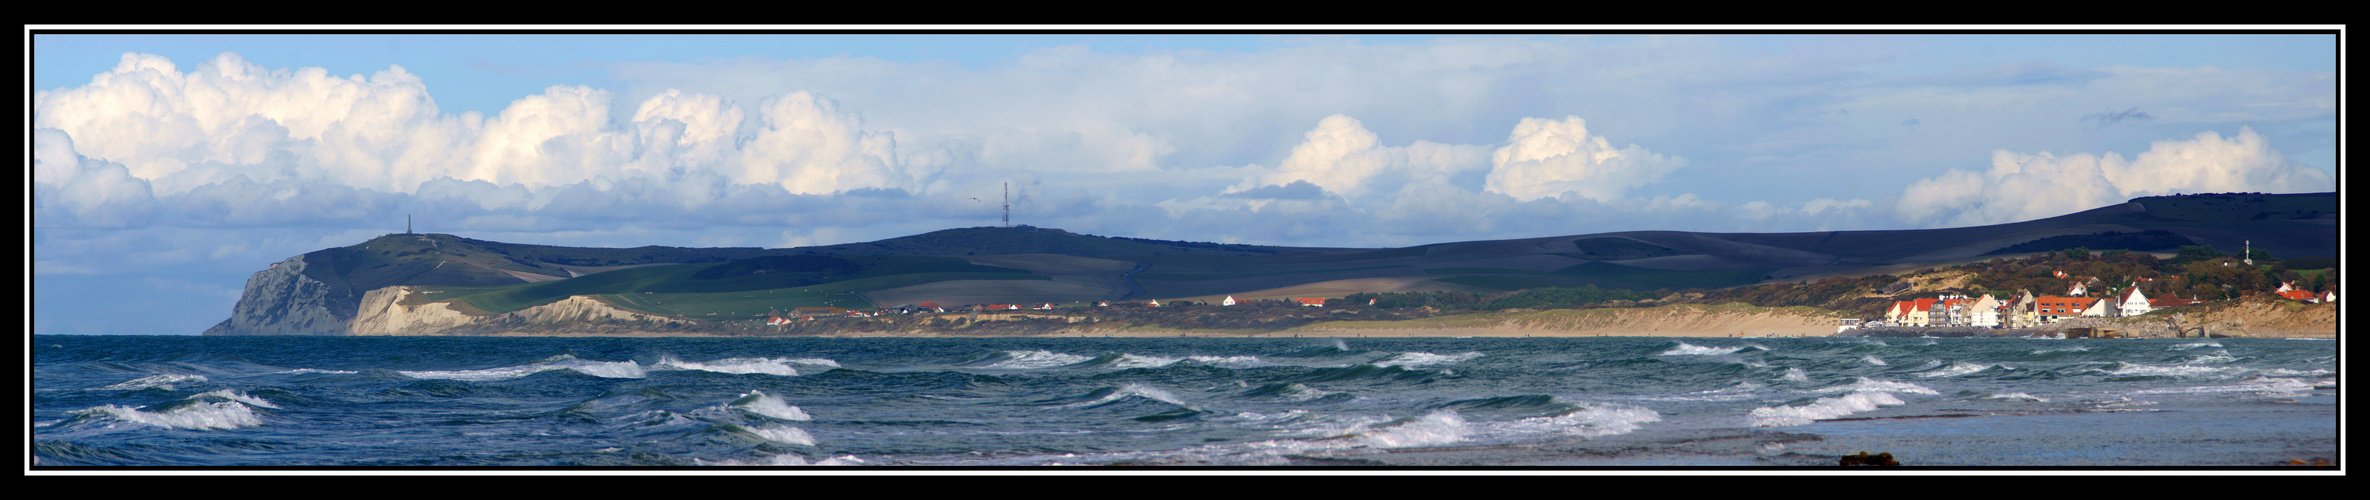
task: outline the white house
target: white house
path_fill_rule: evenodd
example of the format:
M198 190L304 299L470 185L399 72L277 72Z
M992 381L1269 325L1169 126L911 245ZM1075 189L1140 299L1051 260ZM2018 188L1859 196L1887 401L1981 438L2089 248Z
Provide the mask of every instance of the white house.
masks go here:
M2092 299L2093 301L2088 308L2081 311L2079 317L2109 317L2111 310L2114 306L2111 301L2103 299Z
M1221 303L1222 306L1229 306L1236 305L1237 301L1230 295L1225 297Z
M1990 294L1982 294L1964 309L1965 318L1962 324L1978 327L1995 327L2000 325L1999 313L2001 302Z
M2116 305L2117 317L2125 317L2142 315L2151 312L2152 308L2144 295L2135 284L2125 292Z

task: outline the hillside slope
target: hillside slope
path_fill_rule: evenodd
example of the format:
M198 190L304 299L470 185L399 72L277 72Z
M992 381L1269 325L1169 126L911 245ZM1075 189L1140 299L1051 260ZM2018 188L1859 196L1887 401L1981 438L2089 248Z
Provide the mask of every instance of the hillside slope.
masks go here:
M1780 233L1710 233L1643 231L1436 244L1392 249L1301 248L1102 237L1031 227L953 229L871 242L800 248L582 248L500 243L440 234L393 234L291 258L251 277L231 317L205 332L210 335L349 333L367 293L395 286L421 287L406 302L448 301L450 310L484 318L579 297L599 297L605 304L644 315L713 321L759 321L767 311L806 307L876 308L903 304L1074 303L1131 298L1169 299L1273 291L1360 291L1379 282L1398 290L1506 291L1551 286L1648 290L1709 289L1956 262L2015 249L2091 243L2154 246L2204 243L2234 253L2246 242L2284 257L2337 254L2335 193L2285 195L2241 194L2156 197L2048 219L1978 227L1919 230Z

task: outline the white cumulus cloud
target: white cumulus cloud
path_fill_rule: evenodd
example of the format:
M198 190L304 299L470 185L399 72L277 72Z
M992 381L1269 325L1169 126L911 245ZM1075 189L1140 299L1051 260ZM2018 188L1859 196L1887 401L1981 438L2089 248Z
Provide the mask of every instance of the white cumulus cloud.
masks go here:
M1527 201L1573 193L1580 197L1602 202L1618 200L1630 189L1658 181L1665 175L1686 165L1686 159L1655 154L1636 144L1616 149L1602 136L1590 136L1582 118L1569 116L1562 120L1524 118L1513 130L1506 146L1497 149L1492 156L1493 168L1487 178L1485 189Z
M2213 132L2203 132L2188 140L2161 140L2130 161L2113 151L2102 156L2085 153L2059 157L2050 153L2024 154L1995 150L1990 170L1980 173L1954 169L1935 177L1921 180L1906 188L1896 204L1897 215L1907 222L1945 226L1987 225L2051 217L2123 202L2135 197L2204 192L2314 192L2335 190L2334 178L2317 169L2288 161L2248 126L2228 140Z
M865 131L860 116L841 112L836 101L806 92L797 92L765 102L760 106L759 117L765 122L742 151L740 182L754 184L777 184L790 192L804 194L830 193L865 188L913 188L923 183L896 170L895 141L892 133Z
M1384 181L1446 183L1453 174L1482 167L1484 147L1419 141L1404 147L1383 146L1376 134L1368 130L1354 117L1336 114L1321 120L1274 170L1230 189L1239 192L1262 186L1286 186L1298 182L1306 182L1333 193L1356 197L1380 189L1395 190L1394 186L1376 186Z

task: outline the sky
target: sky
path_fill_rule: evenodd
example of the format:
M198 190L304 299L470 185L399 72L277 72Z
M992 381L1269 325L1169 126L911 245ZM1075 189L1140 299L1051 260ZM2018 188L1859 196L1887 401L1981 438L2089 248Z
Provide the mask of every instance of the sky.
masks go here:
M1311 247L1382 247L1639 230L1778 232L1959 227L2051 217L2149 196L2188 192L2334 192L2340 163L2337 27L2170 34L2138 31L1988 34L1960 30L1621 34L1503 32L1207 34L1150 27L1096 34L1046 34L978 27L934 34L662 32L448 34L353 31L271 34L186 30L127 33L27 27L29 330L45 334L194 334L226 318L249 276L276 261L405 229L505 242L577 246L789 247L872 241L944 229L1000 225L1003 188L1012 190L1012 222L1094 235Z

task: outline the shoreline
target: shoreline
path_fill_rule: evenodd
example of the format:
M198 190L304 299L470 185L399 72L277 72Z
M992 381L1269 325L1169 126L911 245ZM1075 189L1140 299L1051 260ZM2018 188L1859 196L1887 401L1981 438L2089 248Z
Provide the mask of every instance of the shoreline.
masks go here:
M2220 338L2340 338L2332 305L2278 307L2274 304L2239 304L2235 307L2126 318L2086 318L2021 329L1980 329L1964 327L1879 327L1839 330L1837 312L1805 307L1764 307L1730 303L1717 305L1677 304L1638 308L1522 309L1411 317L1328 311L1318 315L1279 316L1268 310L1266 320L1212 316L1213 311L1193 311L1168 319L1135 316L1083 314L1079 311L1017 314L944 314L921 317L822 319L776 328L719 323L657 324L645 321L583 320L526 324L511 322L409 332L375 332L369 336L721 338L1450 338L1470 337L1521 338L1652 337L1695 338L1949 337L2054 337L2074 327L2112 328L2131 338L2176 338L2168 318L2175 319L2192 338L2197 326Z
M679 332L588 332L580 333L516 332L464 335L427 334L423 335L373 335L381 337L494 337L603 338L739 338L762 339L793 338L910 338L965 339L1086 338L1230 338L1253 339L1332 338L1607 338L1630 337L1669 338L2029 338L2025 335L1917 335L1789 334L1775 333L1707 334L1688 332L1634 332L1622 333L1456 328L1404 328L1383 330L1327 330L1267 332L1185 331L1081 331L1020 335L967 335L915 332L853 332L841 334L760 336L707 334L687 334ZM2325 332L2255 332L2251 335L2215 336L2210 338L2316 339L2334 340L2337 335ZM2174 337L2135 336L2130 339L2153 339Z

